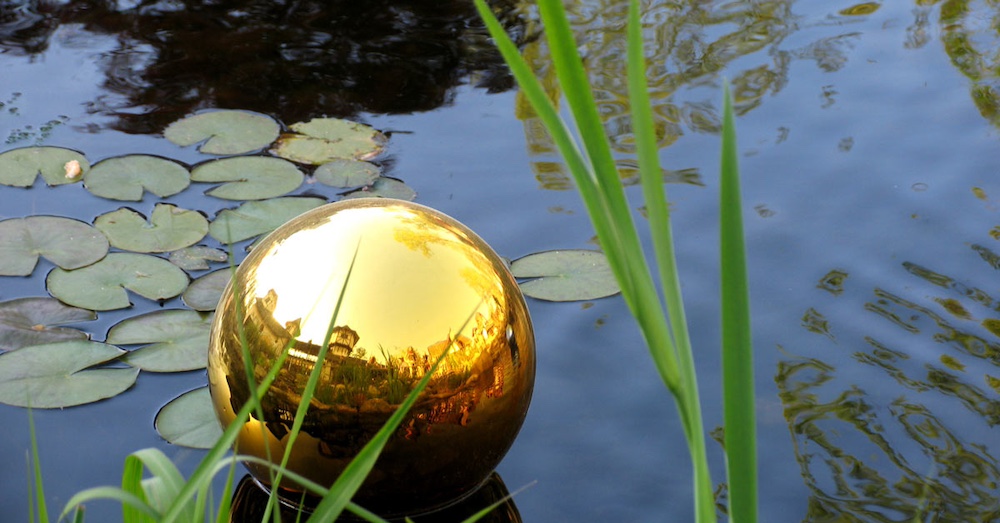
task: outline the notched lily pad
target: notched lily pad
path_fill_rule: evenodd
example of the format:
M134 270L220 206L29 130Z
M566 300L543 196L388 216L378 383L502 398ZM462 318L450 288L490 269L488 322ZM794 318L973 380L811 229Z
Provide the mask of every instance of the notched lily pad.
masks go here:
M283 197L268 200L247 202L234 209L221 210L209 226L209 234L221 243L230 244L258 236L271 231L292 218L307 211L326 203L322 198Z
M381 169L376 165L369 162L347 159L338 159L322 164L314 171L313 175L316 180L325 185L340 188L346 188L370 185L377 180L381 173Z
M207 449L213 447L223 433L214 409L208 387L202 387L187 392L172 400L160 409L155 418L154 425L161 437L171 444L200 449Z
M554 250L528 255L512 262L511 271L517 279L529 279L519 285L524 294L538 299L550 301L576 301L597 299L617 294L620 290L605 256L601 252L586 250Z
M0 276L28 276L33 272L39 257L44 257L59 267L66 269L73 269L89 265L103 258L107 254L109 247L108 241L104 234L88 224L72 219L53 216L31 216L23 218L16 218L0 221Z
M225 262L229 259L226 252L215 248L199 245L185 248L171 252L168 258L171 263L185 270L190 271L206 270L210 268L208 262Z
M0 184L19 187L29 187L34 184L36 177L40 174L49 186L63 185L80 181L80 173L84 173L90 169L90 165L84 155L76 151L59 147L45 146L37 146L10 150L0 154Z
M245 111L231 110L220 110L190 115L169 125L164 132L164 136L174 144L184 147L205 141L198 151L206 154L227 155L243 154L262 149L278 138L281 126L273 119L264 115Z
M53 298L41 297L27 297L0 302L0 351L16 350L28 346L75 340L87 340L89 336L86 332L71 328L59 327L62 325L95 320L97 316L95 312L65 305Z
M260 200L284 195L300 187L304 179L304 174L292 163L279 158L252 156L227 158L203 163L192 170L191 180L197 182L228 182L205 192L210 196L231 200Z
M177 250L194 244L202 240L208 232L208 221L200 212L183 209L170 204L156 204L149 221L140 213L128 208L123 208L98 216L95 220L95 226L106 235L112 246L124 250L143 253L166 252Z
M30 408L60 408L89 403L116 396L133 385L139 372L138 368L89 368L113 360L125 353L122 349L106 344L88 341L70 341L53 344L36 345L5 353L0 355L0 403Z
M186 167L174 161L156 156L137 154L110 158L97 163L83 177L85 187L94 195L105 198L124 201L141 201L145 190L159 197L167 197L179 193L189 185L190 176Z
M379 177L371 186L362 188L345 194L343 199L372 197L397 199L411 201L416 198L417 192L400 180L387 177Z
M336 159L346 159L363 160L375 157L384 149L386 141L385 135L371 127L363 124L335 118L319 118L294 124L290 128L295 133L283 134L269 152L277 156L300 163L315 165L320 165Z
M131 305L127 291L131 291L151 300L165 300L181 294L189 282L186 273L166 260L155 256L141 254L110 253L98 263L70 272L56 268L47 275L46 284L50 294L61 301L70 305L98 311L126 308Z
M179 372L200 369L206 367L209 337L212 321L212 315L189 310L163 310L136 316L122 321L111 328L107 336L106 343L118 345L145 345L130 352L121 359L130 365L152 372Z
M185 291L182 296L182 301L189 307L197 311L210 311L215 310L225 288L231 278L231 269L226 268L212 272L200 277L192 282Z

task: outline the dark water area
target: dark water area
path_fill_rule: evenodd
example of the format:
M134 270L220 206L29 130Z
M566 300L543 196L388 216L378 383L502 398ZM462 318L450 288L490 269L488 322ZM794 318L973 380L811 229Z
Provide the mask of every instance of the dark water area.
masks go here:
M721 425L717 322L717 210L718 128L722 79L732 81L737 107L756 350L760 431L761 521L993 521L1000 512L997 425L1000 420L1000 134L998 130L998 6L986 1L905 2L655 2L645 5L647 55L684 285L708 427ZM112 2L0 0L0 152L29 145L54 145L82 151L91 162L131 153L157 154L193 165L209 157L163 139L163 127L194 111L215 108L255 110L289 124L320 116L349 117L391 133L382 168L417 191L416 201L460 219L509 259L554 248L592 248L592 229L554 150L515 88L467 2ZM681 427L624 304L618 297L582 303L529 302L538 346L538 373L533 402L521 434L498 470L510 490L535 483L514 499L524 521L692 521L690 473ZM151 424L158 409L178 394L205 384L204 371L175 374L142 373L133 390L89 406L34 412L50 510L58 511L72 494L89 487L118 484L125 455L155 445L189 474L203 453L162 442ZM590 0L571 7L571 16L626 183L632 185L623 46L625 2ZM40 182L30 189L0 186L0 219L42 214L70 216L85 221L126 204L148 215L157 199L116 203L94 197L78 185L50 188ZM27 520L27 412L0 404L0 520ZM532 7L513 3L496 6L535 69L549 79L537 18ZM44 260L30 278L0 277L0 300L46 295L44 276L53 266ZM81 326L99 342L116 322L160 306L137 297L133 309L108 312ZM212 215L235 204L210 198L194 187L166 201ZM87 521L120 520L114 503L89 505ZM724 480L721 448L709 442L714 481ZM293 194L338 195L307 184ZM640 195L629 187L638 214Z

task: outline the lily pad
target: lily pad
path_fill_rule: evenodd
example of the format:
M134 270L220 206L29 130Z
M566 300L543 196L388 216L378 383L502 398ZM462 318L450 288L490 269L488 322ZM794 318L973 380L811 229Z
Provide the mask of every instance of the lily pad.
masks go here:
M0 221L0 276L26 276L32 274L40 255L60 267L66 269L73 269L89 265L105 257L109 248L108 240L101 232L88 224L73 219L51 216L31 216L23 218L16 218Z
M244 111L230 110L221 110L191 115L173 123L164 130L164 136L170 141L182 147L205 141L198 151L208 154L227 155L244 154L264 148L277 139L280 131L279 124L273 119L264 115Z
M42 176L48 186L53 186L74 183L81 178L77 175L69 176L75 173L74 165L79 167L80 172L87 172L90 168L90 164L81 153L65 148L46 146L39 146L14 149L0 154L0 184L19 187L29 187L33 185L38 175Z
M152 155L128 155L106 159L97 163L83 177L85 187L94 195L109 199L127 201L140 201L145 190L159 197L166 197L179 193L188 186L190 176L186 167L174 161Z
M129 318L115 325L108 333L106 343L118 345L128 345L143 344L141 348L130 351L123 359L126 363L150 372L179 372L200 369L206 367L212 316L189 310L162 310Z
M172 400L160 409L155 418L154 424L157 431L167 442L176 445L200 449L212 448L221 436L223 432L214 409L208 387L202 387L187 392Z
M343 196L345 199L370 197L389 198L411 201L416 198L417 192L400 180L387 177L379 177L371 186L362 188L348 193Z
M190 246L204 238L208 231L208 220L199 212L182 209L170 204L156 204L149 222L142 214L128 208L123 208L98 216L95 220L95 226L106 235L111 245L119 249L142 253L167 252Z
M184 292L182 296L182 301L189 307L197 311L210 311L215 310L225 288L231 278L231 269L225 268L207 274L193 281Z
M524 294L538 299L550 301L576 301L597 299L617 294L620 290L605 256L601 252L586 250L554 250L528 255L512 262L511 271L517 279L531 279L520 284L521 289Z
M155 256L141 254L116 252L109 254L98 263L72 271L54 269L47 276L46 283L49 293L61 301L70 305L98 311L126 308L131 305L126 289L151 300L163 300L177 296L185 289L189 281L186 273L166 260Z
M69 341L58 343L32 346L9 352L0 355L0 403L30 408L60 408L89 403L116 396L133 385L139 372L138 368L89 368L95 365L103 364L121 356L125 351L111 345L88 341Z
M385 135L371 127L363 124L335 118L319 118L294 124L290 128L294 133L282 135L270 152L283 158L300 163L315 165L320 165L336 159L350 159L361 160L373 158L383 151L386 141Z
M210 196L231 200L260 200L284 195L300 187L304 179L303 173L292 163L279 158L252 156L248 157L237 157L215 160L200 165L191 172L191 180L197 182L227 182L206 192Z
M371 185L381 175L381 169L376 165L369 162L347 159L337 159L320 165L313 173L314 178L324 185L341 188L345 188Z
M28 346L75 340L88 340L88 333L72 328L58 327L62 325L94 320L98 317L93 311L67 306L55 299L44 297L29 297L0 302L0 351L7 351L19 349Z
M228 260L228 256L226 252L215 248L204 246L191 246L170 253L168 258L171 263L185 270L191 271L206 270L210 268L208 262L224 262Z
M292 218L307 211L324 204L325 200L318 198L284 197L267 200L246 202L235 209L221 210L209 226L209 234L223 244L230 244L258 236L271 231Z

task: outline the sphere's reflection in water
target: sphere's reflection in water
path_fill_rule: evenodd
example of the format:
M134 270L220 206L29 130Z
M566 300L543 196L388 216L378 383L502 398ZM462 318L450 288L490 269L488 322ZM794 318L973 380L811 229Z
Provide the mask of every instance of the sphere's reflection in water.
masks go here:
M477 521L484 523L521 523L522 519L514 501L500 476L494 472L488 477L487 481L474 492L456 503L437 511L411 517L414 522L440 523L444 522L463 521L487 507L499 503L490 513ZM250 476L245 476L238 485L231 502L230 523L240 523L261 521L269 500L269 494ZM282 521L298 521L301 512L297 507L283 503L279 505ZM338 521L361 521L349 513L345 513ZM301 514L302 520L306 519L307 507Z
M228 425L249 397L247 368L260 382L286 346L289 354L274 384L262 401L263 421L252 416L237 438L238 452L278 460L283 455L302 390L317 361L329 328L333 328L321 369L320 381L287 467L321 484L331 485L349 461L376 432L435 361L446 354L429 385L389 443L354 501L384 514L412 513L437 508L473 492L489 475L512 444L529 406L535 372L534 339L528 312L517 285L502 261L481 239L454 219L420 205L395 200L363 199L335 203L311 211L282 226L255 247L237 271L218 308L209 350L209 385L220 422ZM253 475L266 485L270 474L263 466L247 465ZM336 318L331 322L352 261L354 265ZM283 480L281 487L295 500L296 485ZM241 331L252 361L244 364Z

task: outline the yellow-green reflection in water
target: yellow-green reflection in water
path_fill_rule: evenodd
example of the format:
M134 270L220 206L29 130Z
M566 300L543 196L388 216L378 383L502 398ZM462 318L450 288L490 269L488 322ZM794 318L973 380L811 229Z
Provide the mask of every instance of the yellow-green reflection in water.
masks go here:
M535 369L533 331L523 297L501 258L470 230L451 218L423 206L402 201L374 198L342 201L315 209L285 224L253 248L236 273L219 306L211 337L209 356L209 384L217 414L226 426L249 397L246 368L260 381L287 346L289 355L272 387L262 400L263 420L251 418L237 439L238 452L277 460L284 454L293 420L306 382L319 360L323 341L337 309L320 375L320 381L287 467L321 484L331 485L346 465L374 435L435 361L444 356L427 388L387 446L355 501L384 514L417 512L445 504L473 491L501 460L519 430L531 398ZM270 480L265 467L249 465L252 474L265 484ZM253 361L244 364L241 331ZM335 307L354 261L340 307ZM295 483L281 485L294 491Z
M876 286L863 306L866 322L875 318L879 334L863 334L859 345L850 348L852 360L885 379L872 380L870 372L850 371L851 362L843 363L844 371L825 358L788 358L779 364L776 379L803 478L811 492L805 522L995 521L1000 515L1000 501L996 494L1000 476L1000 467L995 454L996 428L1000 423L1000 338L997 329L1000 302L987 292L920 265L904 261L902 266L931 296L911 296ZM840 289L850 274L837 268L821 278L819 288L832 293L830 287ZM1000 266L1000 256L985 246L972 244L971 249L993 268ZM850 342L841 340L827 345L841 350ZM830 337L836 324L819 333Z

